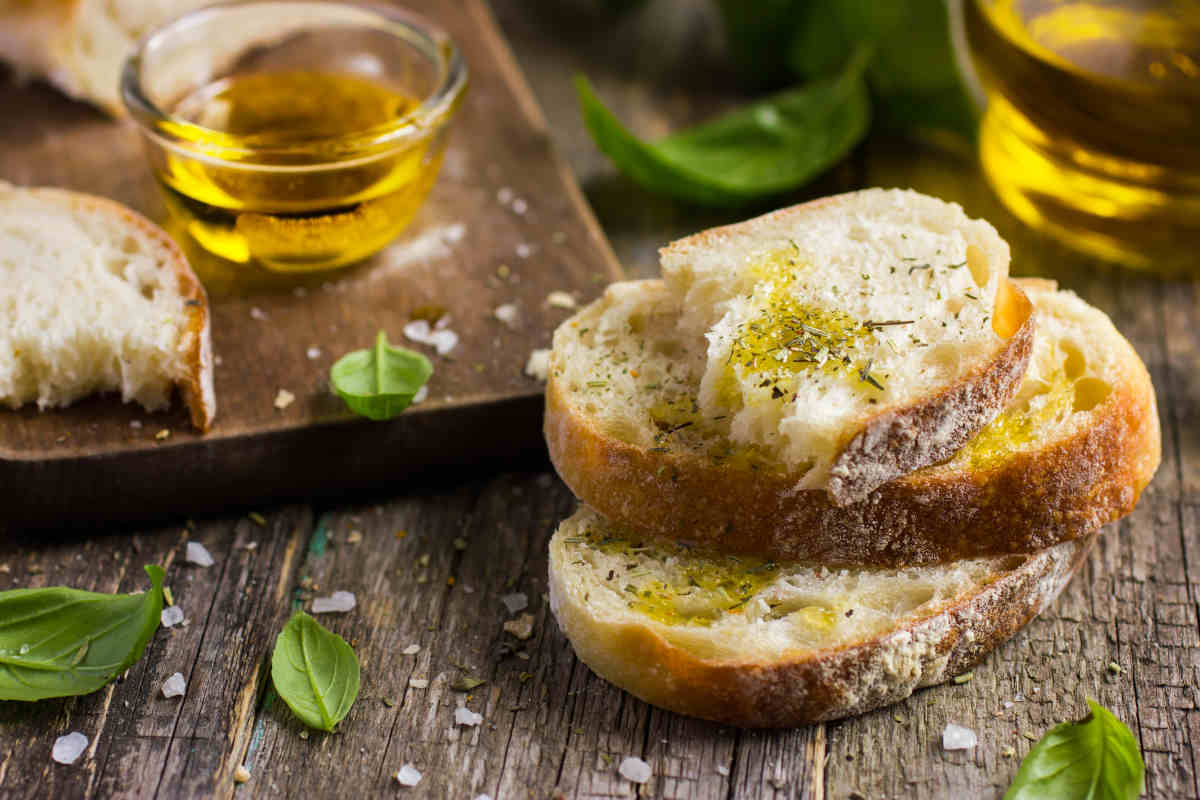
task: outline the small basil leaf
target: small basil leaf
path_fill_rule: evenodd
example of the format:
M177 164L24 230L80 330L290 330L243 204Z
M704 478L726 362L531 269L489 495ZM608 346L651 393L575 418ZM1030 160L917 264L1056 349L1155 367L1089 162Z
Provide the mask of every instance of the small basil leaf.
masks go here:
M360 667L354 651L345 640L323 627L304 611L297 611L278 635L272 656L271 675L276 691L301 721L313 728L330 731L346 716L356 698L360 684Z
M350 352L333 364L330 374L332 385L351 411L374 420L384 420L397 416L408 407L416 393L432 374L433 367L429 360L421 354L404 348L389 345L384 331L380 330L373 348Z
M1089 699L1091 713L1082 721L1062 723L1048 731L1023 760L1011 786L1004 796L1004 800L1044 800L1048 798L1070 798L1080 800L1135 800L1144 789L1144 765L1138 743L1128 728L1108 710Z
M33 701L48 698L87 694L101 688L139 659L161 620L163 571L157 564L144 567L152 583L151 589L141 594L111 595L61 587L0 591L0 700Z
M646 188L697 204L728 207L796 188L832 166L861 140L870 125L869 99L861 75L869 54L859 50L839 76L778 94L716 120L648 144L631 135L595 95L586 79L577 77L577 89L586 125L600 149L621 169Z

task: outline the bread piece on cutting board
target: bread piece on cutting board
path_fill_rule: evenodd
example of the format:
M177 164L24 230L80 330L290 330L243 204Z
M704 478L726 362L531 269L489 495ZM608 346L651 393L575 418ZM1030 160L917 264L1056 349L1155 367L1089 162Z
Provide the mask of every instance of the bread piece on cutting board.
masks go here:
M599 675L644 700L670 710L723 723L751 727L796 726L860 713L904 699L917 688L943 682L971 667L1050 604L1078 568L1094 540L1093 535L1032 554L973 559L926 567L834 569L815 564L777 563L756 559L701 555L678 545L656 545L608 522L585 506L560 526L550 543L549 596L553 612L580 659Z
M830 564L913 565L993 554L1031 551L1083 536L1130 512L1160 462L1160 435L1153 388L1140 358L1103 313L1046 281L1020 281L1037 310L1038 329L1028 370L1010 406L952 458L885 484L863 500L839 507L824 490L803 488L803 474L772 451L734 441L728 415L704 413L701 396L707 365L705 345L680 338L678 320L684 312L677 295L660 281L619 282L556 331L548 385L545 431L550 454L559 474L579 498L616 522L646 533L739 553Z
M0 60L9 62L22 74L46 79L70 96L97 104L115 116L123 113L119 95L119 82L122 65L140 37L167 20L191 10L214 4L209 0L0 0Z
M130 210L106 199L59 189L15 187L0 181L0 404L13 408L33 402L43 409L67 405L88 394L113 391L151 411L168 406L173 388L178 387L196 428L207 431L216 412L208 299L180 249L164 231Z

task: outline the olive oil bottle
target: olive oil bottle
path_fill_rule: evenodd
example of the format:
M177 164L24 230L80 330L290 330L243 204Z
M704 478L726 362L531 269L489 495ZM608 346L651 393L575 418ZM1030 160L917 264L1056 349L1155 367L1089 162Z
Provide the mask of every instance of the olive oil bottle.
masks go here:
M1061 0L966 0L967 33L972 57L989 96L980 136L980 155L985 174L1006 205L1029 224L1052 232L1082 249L1135 267L1200 275L1200 66L1200 3L1190 0L1117 0L1113 2L1065 2Z
M294 70L234 75L207 85L182 98L170 111L174 118L190 125L185 136L200 146L203 153L175 148L154 166L166 193L169 207L187 233L206 250L232 262L256 264L275 271L293 272L329 269L356 261L382 248L408 224L436 179L444 146L443 138L403 134L403 119L419 105L412 96L364 77L328 72Z

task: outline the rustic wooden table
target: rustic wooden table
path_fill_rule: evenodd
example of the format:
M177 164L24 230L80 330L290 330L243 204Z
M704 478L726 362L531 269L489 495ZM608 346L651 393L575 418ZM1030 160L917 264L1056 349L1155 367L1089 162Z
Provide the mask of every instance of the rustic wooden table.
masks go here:
M1105 270L1023 229L994 202L969 161L909 144L874 141L795 200L864 185L907 185L962 202L970 213L994 220L1013 245L1017 272L1053 276L1111 314L1148 364L1157 389L1163 426L1163 464L1133 516L1106 531L1081 573L1050 610L976 668L972 682L921 691L904 703L862 717L790 731L738 731L652 709L600 680L576 660L545 605L546 543L575 500L547 468L424 484L410 482L329 504L239 510L227 516L64 534L6 531L0 538L0 588L63 584L109 592L143 587L142 563L162 563L188 625L160 632L125 678L90 696L29 704L0 703L0 797L373 796L533 798L610 796L835 798L1000 797L1033 741L1055 722L1082 716L1088 696L1111 708L1136 733L1147 765L1147 797L1198 797L1200 736L1200 339L1197 285ZM652 3L617 21L590 13L591 4L496 0L494 8L548 117L550 135L572 165L618 254L632 276L653 274L656 247L672 237L737 216L697 212L644 193L623 178L594 150L578 119L569 75L583 69L620 115L646 134L701 117L736 97L721 66L719 29L701 4ZM360 698L335 735L307 733L272 691L267 680L270 646L295 602L340 589L356 593L358 608L323 620L353 644L363 665ZM535 619L533 637L522 642L502 630L509 616L499 597L526 593ZM450 687L463 674L486 679L465 701L486 720L477 729L453 726L453 707L465 698ZM73 767L50 762L51 742L70 730L84 731L92 743ZM968 752L942 752L940 731L950 721L974 728L981 744ZM655 777L640 789L617 776L616 764L628 754L651 762ZM182 564L186 541L201 541L217 559L210 569ZM185 698L164 700L159 687L176 670L188 679ZM391 776L407 762L425 775L416 789L400 789ZM236 788L232 773L244 764L253 778Z

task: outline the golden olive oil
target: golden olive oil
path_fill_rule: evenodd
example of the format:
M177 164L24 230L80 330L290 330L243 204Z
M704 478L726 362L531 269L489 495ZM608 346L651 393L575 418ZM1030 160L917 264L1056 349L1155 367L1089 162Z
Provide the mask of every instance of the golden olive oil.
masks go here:
M356 75L297 70L229 76L187 95L171 109L173 116L201 127L185 134L214 157L196 157L190 150L172 149L156 170L173 214L202 248L233 262L258 264L272 270L290 272L329 269L357 261L382 248L407 225L437 178L444 142L416 136L400 144L382 145L378 141L419 105L417 99L384 84Z
M1192 0L1122 0L1115 2L1063 2L1059 0L967 0L966 19L971 55L990 96L979 139L983 170L1003 201L1022 219L1088 251L1134 266L1162 271L1200 271L1200 79L1200 4Z

